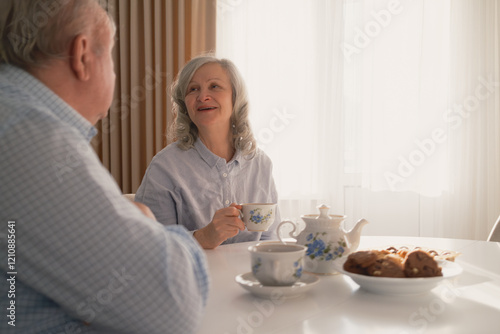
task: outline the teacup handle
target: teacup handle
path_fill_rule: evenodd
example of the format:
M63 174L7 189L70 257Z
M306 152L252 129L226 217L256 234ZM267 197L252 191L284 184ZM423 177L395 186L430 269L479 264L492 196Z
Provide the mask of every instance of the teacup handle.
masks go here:
M289 237L293 238L297 241L296 239L298 235L294 235L295 230L296 232L297 226L294 222L290 221L283 221L278 225L277 230L278 238L281 243L287 243L283 240L282 239L280 231L281 227L286 224L290 224L294 227L293 228L289 233Z

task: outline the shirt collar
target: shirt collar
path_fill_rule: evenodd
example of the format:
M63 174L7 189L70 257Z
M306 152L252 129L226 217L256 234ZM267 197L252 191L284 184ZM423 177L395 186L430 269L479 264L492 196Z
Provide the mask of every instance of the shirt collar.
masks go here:
M15 66L7 64L1 64L0 69L1 74L26 95L26 97L39 105L46 107L48 111L63 122L69 125L75 129L89 142L97 133L96 128L78 112L69 105L56 94L36 78L24 70Z
M209 150L199 138L194 142L194 147L204 161L212 168L219 164L226 164L226 160L216 155ZM227 164L233 164L233 162L235 166L242 164L240 163L246 159L242 159L241 151L237 150L233 157Z

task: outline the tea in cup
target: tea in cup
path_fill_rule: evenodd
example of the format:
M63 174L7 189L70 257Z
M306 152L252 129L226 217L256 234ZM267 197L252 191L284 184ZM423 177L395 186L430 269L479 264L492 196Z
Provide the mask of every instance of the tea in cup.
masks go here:
M256 245L250 246L248 249L251 255L251 267L253 275L262 285L269 286L291 286L301 278L303 267L303 260L307 247L295 244L287 244L276 242L263 242Z
M248 203L244 204L241 204L242 208L241 213L241 218L245 225L248 231L261 232L267 231L272 224L274 223L276 210L276 204L270 203Z

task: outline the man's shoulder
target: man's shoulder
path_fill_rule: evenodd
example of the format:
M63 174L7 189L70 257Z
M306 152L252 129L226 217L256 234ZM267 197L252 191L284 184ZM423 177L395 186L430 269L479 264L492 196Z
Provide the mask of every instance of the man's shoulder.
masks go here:
M2 78L0 82L0 136L25 128L23 131L33 131L38 132L52 130L59 123L50 110L43 103L38 103L34 96L28 91L20 86L20 84L6 78ZM15 73L19 72L22 78L22 73L20 69L10 70ZM5 66L2 67L5 73Z
M30 132L34 135L37 133L49 133L60 127L60 123L49 110L41 106L37 106L24 102L11 99L3 99L0 94L0 99L2 100L0 108L0 137L19 132Z

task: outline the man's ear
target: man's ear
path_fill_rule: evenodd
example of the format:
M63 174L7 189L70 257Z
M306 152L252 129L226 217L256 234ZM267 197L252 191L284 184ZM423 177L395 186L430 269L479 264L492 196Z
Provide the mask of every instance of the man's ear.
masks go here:
M90 79L90 63L92 56L90 45L89 41L85 35L79 35L74 38L70 51L70 65L73 72L78 79L82 81L86 81Z

